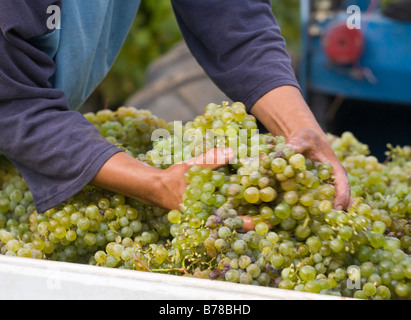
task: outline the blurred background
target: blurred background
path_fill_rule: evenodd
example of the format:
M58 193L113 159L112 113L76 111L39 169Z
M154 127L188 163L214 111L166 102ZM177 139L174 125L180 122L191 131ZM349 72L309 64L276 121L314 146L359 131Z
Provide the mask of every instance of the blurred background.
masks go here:
M360 141L369 145L372 153L383 161L387 143L403 145L411 142L411 0L272 0L272 7L287 43L288 50L293 59L293 65L306 98L315 115L325 131L338 135L345 131L352 131ZM105 108L115 109L122 105L132 105L138 108L149 109L156 115L169 121L174 120L188 121L203 112L205 105L211 102L219 103L228 99L207 77L188 51L183 41L169 0L143 1L140 9L124 46L110 73L84 105L82 112L94 111ZM361 11L360 20L352 13L347 13L347 8L355 4ZM347 20L360 24L360 28L351 30L347 28Z

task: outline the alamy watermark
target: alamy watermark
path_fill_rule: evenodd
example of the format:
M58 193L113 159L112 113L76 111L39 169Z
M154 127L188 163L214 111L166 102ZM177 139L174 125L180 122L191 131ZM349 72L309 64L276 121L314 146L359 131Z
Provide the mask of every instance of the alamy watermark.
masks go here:
M61 8L56 5L50 5L47 9L47 13L49 16L47 20L47 26L49 30L61 29ZM356 5L351 5L347 7L346 13L351 15L347 19L347 27L350 29L361 29L361 8Z
M52 30L57 29L61 29L61 8L56 5L50 5L47 9L47 13L49 16L47 20L47 25L48 29ZM356 5L351 5L347 7L346 13L351 15L347 19L347 27L350 29L361 29L361 8Z
M351 290L356 289L356 290L360 290L361 288L361 271L359 267L355 265L352 265L347 268L347 276L348 274L347 281L347 288Z
M350 5L347 9L346 13L351 15L347 18L347 28L352 30L353 29L357 29L357 30L361 29L361 17L362 15L360 7L356 5Z
M61 10L59 6L55 5L50 5L47 9L47 13L49 16L46 23L47 23L47 28L51 30L60 29L61 29Z
M219 149L228 148L235 152L235 157L229 158L229 164L237 164L240 159L249 159L248 165L253 167L259 163L260 144L259 129L239 129L238 131L231 128L225 129L207 129L205 133L199 128L193 128L183 131L183 125L181 121L174 121L173 135L166 129L157 129L152 132L151 140L156 145L151 152L151 159L154 164L158 165L165 164L167 165L181 163L198 157L196 164L227 164L226 154L222 152L217 153L216 156L202 157L200 156L213 149ZM256 161L249 161L253 159Z

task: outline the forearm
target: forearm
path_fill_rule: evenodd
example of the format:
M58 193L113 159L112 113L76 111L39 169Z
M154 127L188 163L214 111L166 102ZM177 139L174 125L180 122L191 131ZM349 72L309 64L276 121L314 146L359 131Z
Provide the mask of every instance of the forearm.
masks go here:
M210 168L214 170L225 164L228 164L235 155L234 151L228 148L223 148L219 149L213 149L202 155L184 162L175 164L164 170L149 166L142 162L122 152L111 157L103 166L91 182L92 185L125 195L129 197L140 201L146 204L169 209L180 209L183 194L187 185L184 179L184 173L193 165L197 165ZM224 159L223 163L218 162L222 159Z
M164 171L160 169L150 166L130 156L123 152L120 152L109 159L100 170L91 182L92 185L121 194L140 201L147 204L153 204L153 198L157 198L161 185L161 175Z
M304 99L298 88L291 86L283 86L270 91L260 99L257 102L251 109L251 113L274 135L281 135L287 138L291 137L298 131L304 128L312 130L321 135L325 135L322 130Z

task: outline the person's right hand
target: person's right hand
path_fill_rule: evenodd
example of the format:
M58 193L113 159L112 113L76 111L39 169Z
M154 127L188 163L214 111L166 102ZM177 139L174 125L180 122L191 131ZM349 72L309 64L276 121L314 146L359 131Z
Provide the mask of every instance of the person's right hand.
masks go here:
M209 151L201 156L179 163L173 165L164 171L160 177L160 184L161 184L159 192L161 194L158 200L158 204L162 207L168 209L175 209L179 210L182 202L182 197L188 184L184 181L184 175L194 164L204 168L210 168L214 170L229 163L235 156L235 151L229 148L217 148Z
M235 155L234 149L226 148L221 148L217 149L213 149L200 156L181 163L175 164L164 170L150 166L130 156L123 152L118 153L109 159L103 166L91 182L92 185L125 195L148 205L160 207L167 209L179 209L187 184L184 179L184 173L188 171L191 166L196 165L203 167L208 167L214 170L228 163Z

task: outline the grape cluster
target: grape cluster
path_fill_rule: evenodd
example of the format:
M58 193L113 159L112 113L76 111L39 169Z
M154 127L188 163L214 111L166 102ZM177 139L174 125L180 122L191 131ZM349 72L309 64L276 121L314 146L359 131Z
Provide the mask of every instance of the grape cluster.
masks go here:
M300 291L368 299L411 299L411 198L409 194L411 169L411 147L389 147L387 162L381 163L369 153L368 148L348 132L339 137L328 135L331 145L347 171L355 203L347 213L333 209L334 192L332 166L328 163L313 162L287 146L284 138L258 133L256 119L248 114L241 103L225 103L207 105L204 114L185 124L166 123L146 111L122 107L115 111L106 110L85 115L109 141L122 147L130 154L154 166L165 168L176 162L194 157L215 147L234 146L239 156L230 164L215 170L198 166L191 167L184 177L188 185L180 209L167 212L159 208L150 207L123 196L88 186L73 198L44 213L37 213L30 192L21 176L11 164L0 157L0 248L2 254L97 265L107 267L174 274ZM152 142L152 134L158 129L166 129L170 135Z
M41 214L37 212L33 201L33 197L20 173L6 158L0 156L0 241L1 253L6 255L82 263L95 263L93 259L95 253L100 250L105 249L110 242L117 241L123 241L128 244L130 239L139 236L147 238L147 234L154 236L148 242L155 242L159 236L169 237L169 221L160 218L166 214L162 209L147 207L132 199L90 186L86 187L74 197L56 207ZM84 116L91 121L109 141L122 147L125 151L134 156L152 148L151 133L158 128L166 128L167 124L147 111L131 108L121 107L117 111L105 110L100 111L96 114L90 113ZM109 257L107 266L115 267L112 257Z
M136 158L152 149L152 145L151 136L154 131L161 128L168 128L168 124L164 120L160 119L147 110L138 110L132 107L126 107L122 106L115 111L108 109L101 110L96 113L88 113L84 115L86 119L95 125L103 137L104 137L112 143L122 148Z

